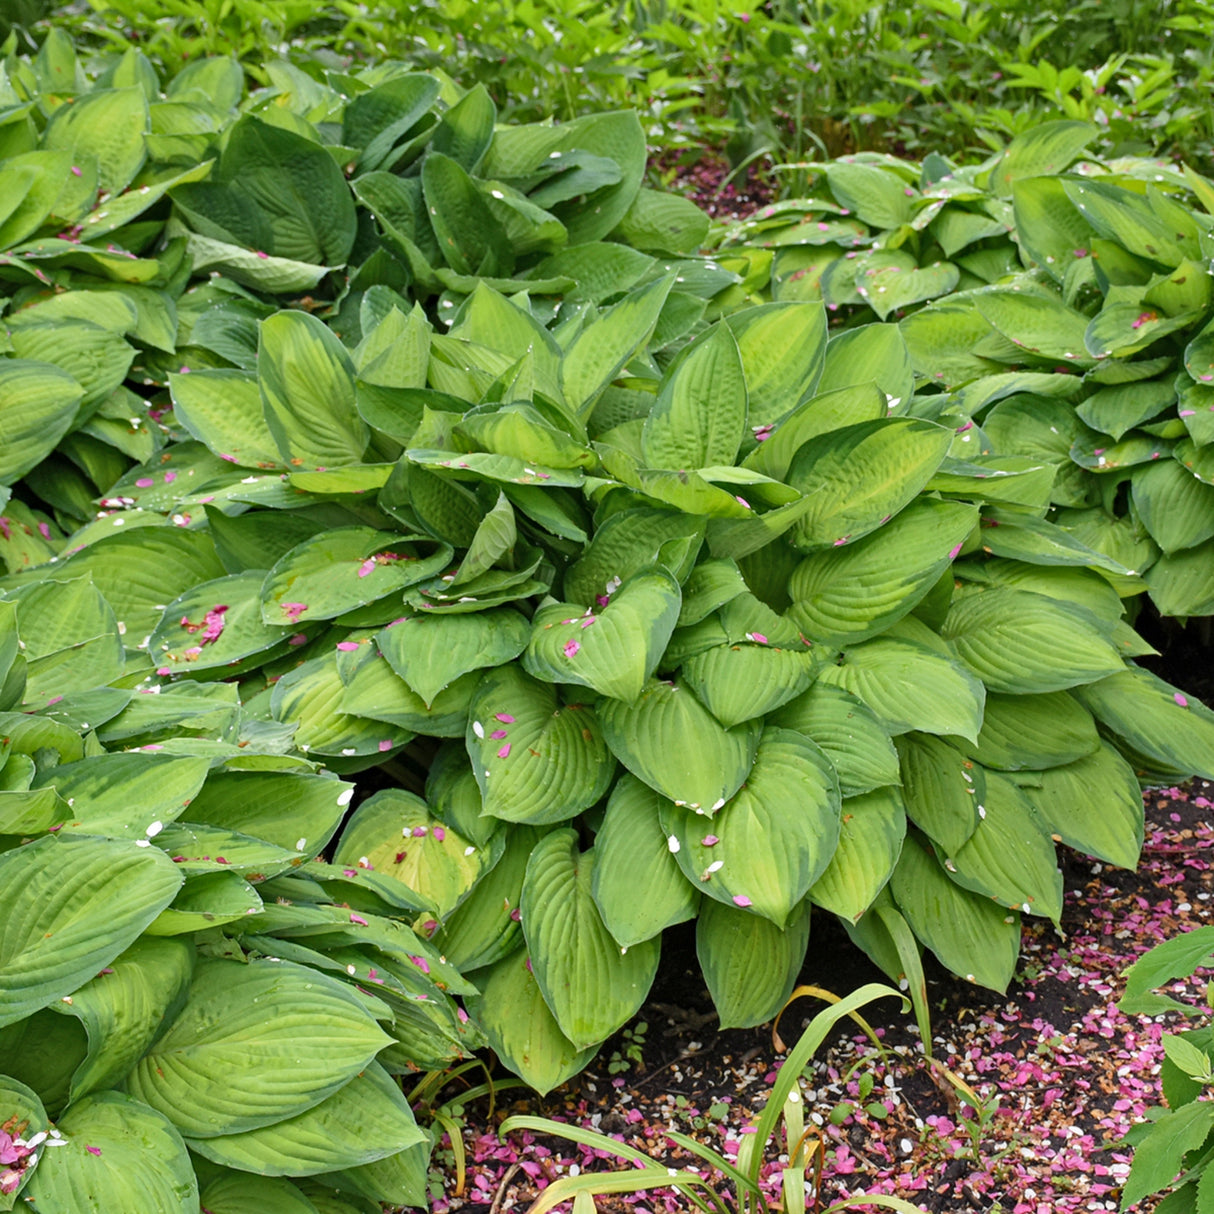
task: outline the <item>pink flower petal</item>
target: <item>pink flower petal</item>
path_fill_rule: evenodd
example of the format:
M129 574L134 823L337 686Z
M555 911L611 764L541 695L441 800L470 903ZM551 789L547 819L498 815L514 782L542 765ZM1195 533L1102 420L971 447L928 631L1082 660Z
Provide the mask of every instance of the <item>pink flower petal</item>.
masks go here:
M498 713L493 715L495 715L495 719L506 724L514 723L515 719L512 715L505 713Z
M752 906L752 900L745 895L735 895L733 898L733 902L739 907L744 908Z
M497 758L504 759L508 758L511 750L511 744L506 742L497 752Z
M359 646L357 642L350 641L337 642L336 648L340 651L347 652L353 652L358 650Z
M580 651L580 644L574 640L570 640L565 643L563 649L564 653L567 658L572 658Z

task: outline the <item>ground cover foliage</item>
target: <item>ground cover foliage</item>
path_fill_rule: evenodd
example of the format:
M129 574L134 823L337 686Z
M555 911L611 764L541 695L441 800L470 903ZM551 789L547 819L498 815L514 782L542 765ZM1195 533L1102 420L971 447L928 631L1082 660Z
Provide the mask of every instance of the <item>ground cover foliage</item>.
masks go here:
M1001 990L1015 967L1021 914L1060 915L1055 838L1116 865L1133 866L1143 837L1139 780L1214 774L1214 714L1132 663L1148 650L1129 623L1142 592L1181 615L1148 565L1198 554L1214 533L1199 425L1209 301L1183 267L1209 255L1208 184L1131 162L1064 172L1086 147L1072 126L1044 128L973 171L877 160L826 169L832 194L799 207L797 234L833 229L838 265L862 267L852 301L786 297L771 231L749 229L706 257L707 220L692 205L642 187L646 139L635 114L608 113L561 124L500 125L489 92L391 64L331 75L274 60L251 95L234 60L198 60L167 81L138 50L87 64L54 32L35 55L6 59L0 129L5 347L0 365L0 558L1 857L0 1064L25 1144L54 1119L63 1147L17 1148L4 1199L44 1210L197 1208L345 1211L424 1201L429 1140L393 1077L453 1064L484 1044L540 1091L575 1073L643 1001L659 963L662 929L695 918L700 962L724 1026L761 1024L788 997L808 944L811 907L837 915L887 973L916 975L920 945L970 980ZM968 287L893 324L863 314L887 257L929 252L954 226L1006 268L989 287L947 270L904 306ZM1151 453L1085 462L1084 429L1110 419ZM1150 384L1152 413L1125 422L1126 402L1123 384ZM1007 258L1007 200L1026 213L1018 262ZM373 768L378 792L354 803L355 777Z

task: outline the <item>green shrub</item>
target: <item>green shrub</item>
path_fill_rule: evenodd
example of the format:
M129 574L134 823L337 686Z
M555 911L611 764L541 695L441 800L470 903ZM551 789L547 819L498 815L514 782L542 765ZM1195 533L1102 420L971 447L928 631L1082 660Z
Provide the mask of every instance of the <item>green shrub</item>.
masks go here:
M277 60L264 66L273 86L246 97L232 60L197 61L161 89L150 61L131 50L92 86L67 41L52 36L33 60L9 59L0 276L6 293L0 558L1 859L13 890L0 910L0 1065L31 1128L57 1116L72 1146L44 1153L26 1191L49 1206L92 1184L107 1208L140 1209L132 1189L193 1201L259 1172L357 1201L423 1202L427 1143L390 1076L448 1065L484 1041L540 1090L573 1075L646 998L666 926L694 918L701 965L724 1025L758 1025L782 1006L807 951L812 905L836 914L891 975L918 969L913 935L956 972L1001 990L1014 973L1021 912L1059 918L1062 897L1053 839L1132 867L1143 836L1137 772L1214 775L1214 714L1132 664L1147 649L1123 617L1123 598L1142 587L1130 565L1045 519L1060 459L970 452L978 402L917 374L904 330L881 323L830 334L820 301L749 301L753 283L697 248L707 223L691 205L642 189L645 143L635 116L611 113L559 126L498 126L486 92L387 66L318 81ZM375 768L375 793L354 807L348 776Z

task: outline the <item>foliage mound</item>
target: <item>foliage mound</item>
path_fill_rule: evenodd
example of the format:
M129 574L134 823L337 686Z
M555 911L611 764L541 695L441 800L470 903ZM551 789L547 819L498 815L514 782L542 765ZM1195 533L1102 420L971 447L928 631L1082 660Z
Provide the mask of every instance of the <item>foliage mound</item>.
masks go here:
M808 947L811 907L835 914L889 973L917 975L922 944L958 973L1001 990L1013 976L1020 914L1060 915L1055 840L1132 867L1143 836L1139 779L1214 773L1214 714L1132 663L1147 648L1126 620L1144 560L1103 538L1134 527L1091 504L1088 532L1046 517L1072 475L1068 447L1017 448L1042 406L1070 409L1166 358L1167 324L1056 370L993 371L1000 342L929 365L912 324L928 316L943 350L969 346L978 302L830 332L821 301L765 298L767 250L700 256L708 223L691 205L641 188L646 146L635 116L615 112L562 125L498 126L488 94L389 65L316 78L282 60L264 65L271 85L246 97L234 61L200 60L163 85L137 50L85 72L65 38L52 34L34 59L7 59L0 116L6 343L0 363L0 558L0 840L0 1062L22 1143L4 1191L45 1211L208 1209L365 1210L372 1201L423 1204L429 1142L393 1077L453 1063L484 1043L541 1091L574 1074L646 998L667 926L694 918L701 965L724 1025L757 1025L780 1009ZM1155 192L1114 174L1091 186L1145 199L1202 247L1210 225L1171 179ZM1034 268L988 297L1050 315L1072 308ZM30 1147L51 1117L65 1146ZM1028 420L999 429L991 418L1016 404ZM370 770L366 800L341 778Z

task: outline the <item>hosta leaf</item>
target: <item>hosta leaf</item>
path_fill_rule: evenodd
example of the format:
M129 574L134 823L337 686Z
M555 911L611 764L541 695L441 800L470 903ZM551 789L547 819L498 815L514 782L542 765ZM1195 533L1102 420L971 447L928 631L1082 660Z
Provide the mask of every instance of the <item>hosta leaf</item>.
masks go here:
M310 968L287 962L238 962L214 958L199 963L185 1008L131 1073L126 1085L132 1095L164 1113L185 1134L196 1139L235 1134L273 1124L317 1105L366 1068L388 1039L347 986Z
M946 741L927 734L911 733L898 738L897 745L906 815L931 838L951 854L963 847L980 823L978 808L985 795L985 774L983 769Z
M56 111L45 132L44 145L47 149L67 151L78 158L81 154L97 159L100 186L108 195L119 195L124 191L145 161L147 153L145 139L149 123L148 100L140 88L97 89Z
M1132 571L1114 559L1088 546L1054 523L1023 513L992 506L983 511L982 548L989 554L1033 565L1060 566L1086 566L1116 575L1126 576Z
M659 567L637 572L610 595L603 606L583 613L578 606L566 603L548 604L535 614L523 664L528 673L540 679L589 687L617 700L633 701L640 695L661 658L679 616L682 596L676 579L665 569Z
M1037 770L1068 764L1094 752L1100 743L1095 724L1089 713L1067 692L1054 692L1037 695L1006 695L988 692L982 726L976 743L965 747L967 753L984 766L1006 771Z
M75 380L83 392L76 420L83 421L96 412L98 406L121 385L133 361L135 349L118 334L109 329L87 321L60 320L55 322L33 323L12 329L10 333L11 348L19 361L30 360L39 363L54 363ZM18 391L28 393L33 385L17 382ZM53 424L54 414L46 419ZM40 403L35 395L31 403Z
M595 853L578 853L575 830L554 830L537 843L528 862L521 901L523 930L537 984L563 1033L580 1049L602 1042L637 1011L647 995L657 969L660 947L656 938L626 949L619 947L607 929L591 894Z
M8 485L19 479L49 454L73 425L83 394L82 386L67 371L50 363L14 358L0 361L0 484Z
M543 833L536 828L518 826L505 832L505 847L498 862L479 879L469 895L441 926L434 939L450 962L464 972L495 964L516 951L521 943L520 913L519 908L526 865L532 849Z
M871 710L863 702L840 687L819 681L804 694L776 711L767 719L767 723L803 733L818 745L828 757L837 774L843 797L854 797L885 785L896 784L900 781L898 757L889 735Z
M749 908L783 929L810 887L825 870L838 843L840 827L838 782L827 756L801 733L770 727L763 732L753 767L744 785L709 822L690 807L661 806L661 821L668 845L688 881L709 897L731 906Z
M645 422L642 444L644 458L648 467L692 470L715 465L731 464L738 452L747 420L747 386L737 342L725 322L720 322L686 347L667 370L663 386Z
M410 741L414 734L396 721L385 723L352 713L350 705L352 686L346 682L338 659L346 656L335 650L333 654L310 660L280 678L273 688L271 709L274 719L295 726L294 743L300 751L347 757L368 756L387 752Z
M959 656L991 690L1019 694L1050 692L1094 681L1123 668L1123 659L1094 618L1081 610L1032 592L1000 587L969 594L954 602L942 628L942 635L953 643Z
M947 261L935 261L931 265L919 266L911 256L902 250L879 250L867 255L858 266L855 290L873 309L882 320L911 304L947 295L955 289L960 279L960 272L957 266Z
M72 1106L57 1124L67 1144L47 1153L23 1195L30 1207L52 1214L99 1214L117 1209L136 1214L195 1214L199 1207L198 1183L184 1142L174 1126L160 1113L116 1090L95 1094Z
M261 322L258 355L259 378L266 422L284 461L292 466L308 468L338 467L361 462L370 435L356 408L353 364L341 342L325 324L305 311L281 311Z
M729 601L747 591L747 586L735 562L731 560L709 560L701 561L692 571L682 590L682 600L677 624L682 627L698 623Z
M543 824L565 820L598 801L609 786L616 765L592 710L574 702L558 708L554 688L533 680L515 666L507 665L487 673L478 685L470 710L466 743L483 799L483 813L511 821Z
M189 875L174 901L146 928L145 935L151 937L179 936L207 930L229 923L233 923L260 912L263 904L255 889L236 871L213 870ZM187 837L182 831L176 830L177 838ZM285 870L286 864L277 869L271 868L271 872Z
M439 152L431 152L423 161L421 177L427 211L440 250L448 265L459 274L501 276L509 274L514 267L514 253L504 229L489 207L479 185L456 160Z
M526 646L529 628L526 618L514 609L503 608L461 615L411 615L390 625L376 635L376 644L395 672L430 706L439 694L461 676L473 670L503 665L519 655Z
M965 844L945 860L945 866L959 884L1011 907L1020 907L1024 912L1047 916L1057 924L1062 912L1062 880L1049 828L1026 795L1006 776L991 771L986 777L984 804L979 806L979 823Z
M667 276L640 287L622 299L583 329L566 353L561 365L561 381L567 403L582 415L587 415L602 392L650 338L671 287L674 277Z
M1089 319L1050 294L1031 294L1014 290L998 290L991 293L976 295L975 302L977 309L995 329L1020 349L1041 359L1062 360L1080 365L1091 364L1084 338Z
M825 310L820 301L793 301L758 305L732 313L726 320L737 342L742 361L749 401L747 424L752 428L778 421L812 394L823 369L827 331Z
M898 637L879 637L844 650L838 665L828 665L818 674L821 682L837 686L855 695L870 708L882 726L893 734L914 730L975 739L981 724L985 691L982 684L962 664L918 642Z
M305 1176L361 1165L396 1153L422 1141L424 1137L398 1084L380 1065L373 1063L318 1104L278 1122L223 1135L190 1139L191 1149L211 1160L242 1171L274 1176Z
M804 548L839 546L874 530L912 501L940 465L952 441L951 431L932 423L909 418L892 418L849 426L815 438L800 448L789 470L788 481L811 501L808 511L797 520L791 533L794 544Z
M829 864L810 888L809 896L813 903L854 923L864 914L887 883L898 861L906 832L906 812L898 789L887 787L843 801L839 841Z
M1077 415L1089 426L1120 440L1128 430L1156 416L1175 403L1177 394L1169 378L1109 386L1100 389L1076 408Z
M1002 198L1014 193L1019 207L1022 187L1036 182L1022 182L1026 178L1041 178L1061 174L1099 134L1099 128L1091 123L1057 120L1036 125L1017 135L1009 144L992 170L991 185Z
M423 733L439 737L463 737L466 728L471 697L480 678L476 671L461 676L437 694L429 706L385 661L376 660L382 656L376 649L363 647L356 653L338 652L337 671L345 689L336 705L337 709L351 718L363 717L395 725L397 729ZM344 727L348 731L358 732L362 723L349 719ZM390 737L380 740L380 750L391 750ZM315 723L323 728L323 719L317 715ZM406 736L396 738L396 744L404 744Z
M1131 495L1135 510L1143 525L1166 555L1199 545L1214 536L1214 488L1195 477L1174 460L1161 460L1156 463L1137 468L1131 478Z
M506 1065L540 1093L545 1094L582 1070L595 1054L597 1043L581 1050L570 1042L549 1010L533 972L526 949L521 949L494 964L484 975L478 975L481 994L468 999L469 1010L483 1029L491 1046Z
M1139 782L1132 767L1109 743L1103 742L1092 754L1036 774L1021 789L1051 831L1070 847L1113 865L1132 870L1138 865L1144 830L1144 808Z
M819 551L801 562L790 577L788 588L794 603L789 614L809 638L835 644L863 640L876 635L916 606L944 572L977 521L977 509L963 504L926 499L911 504L891 521L855 544Z
M1123 739L1136 752L1170 769L1193 773L1214 780L1214 715L1197 700L1144 670L1132 667L1073 692L1075 696L1116 738Z
M47 581L21 587L13 595L17 602L17 624L23 641L26 664L24 703L32 707L46 707L55 697L109 683L121 673L124 664L122 643L111 607L86 577L67 582Z
M916 192L906 188L903 179L896 173L876 165L853 163L845 160L830 164L825 174L829 183L831 192L839 203L863 222L878 228L896 228L910 221L913 211L913 198Z
M92 1091L116 1086L152 1041L169 1010L175 1006L189 985L194 959L193 948L185 942L140 938L89 982L72 993L70 1004L62 1002L51 1005L54 1010L77 1017L86 1029L89 1044L87 1057L71 1077L71 1097L74 1102Z
M581 557L565 573L563 592L567 600L590 607L597 603L600 596L610 595L618 583L656 562L668 568L681 583L692 567L704 530L704 522L675 511L642 507L619 511L604 521Z
M440 919L445 919L467 895L492 864L492 856L434 818L423 800L401 789L383 789L362 803L345 827L333 853L333 863L353 866L368 860L374 870L401 882L434 909Z
M750 1028L770 1020L780 1011L793 988L808 947L811 910L807 901L788 929L782 931L769 920L708 898L703 902L696 924L697 956L717 1012L721 1028Z
M315 854L324 848L338 827L354 794L352 786L325 775L268 771L213 771L190 804L189 821L252 835L275 846Z
M931 950L947 968L970 981L1000 992L1005 991L1014 974L1020 946L1019 915L954 883L914 835L907 838L890 884L896 902L917 937Z
M1214 613L1214 542L1208 542L1193 548L1185 549L1170 556L1163 556L1146 571L1145 576L1151 599L1161 614L1183 617L1191 615L1204 616Z
M204 369L184 374L170 374L169 381L175 416L192 436L222 458L247 467L278 468L283 466L283 456L265 418L259 384L254 376L238 370Z
M659 815L669 804L636 778L627 774L618 782L610 797L601 829L596 836L592 894L605 924L616 942L626 948L655 937L668 926L694 917L699 903L697 888L686 880L671 850Z
M275 626L262 622L261 590L265 575L260 569L245 572L197 584L169 604L150 638L148 648L158 670L168 674L227 667L272 648L298 632L290 626Z
M757 640L763 634L751 634L757 643L715 646L686 659L681 666L681 677L718 721L728 728L762 716L806 691L821 664L815 655L769 645L767 639Z
M294 1185L284 1179L256 1176L243 1172L227 1171L211 1180L201 1189L201 1204L213 1214L317 1214L319 1209Z
M60 572L69 577L86 573L113 609L120 631L129 647L141 647L147 642L165 610L166 605L200 584L223 576L224 569L207 532L179 527L161 527L154 530L142 527L139 533L118 533L103 537L61 563Z
M669 800L709 814L715 813L740 787L753 766L762 724L753 720L732 729L725 729L683 684L653 680L634 703L606 699L599 704L599 718L607 744L628 770Z
M173 898L183 879L166 855L155 848L117 841L45 838L0 855L0 878L8 881L9 894L0 911L0 1025L12 1023L76 989L122 952Z
M90 756L81 761L52 767L35 777L35 787L53 787L71 807L71 815L63 827L68 834L84 834L147 840L156 837L165 824L181 815L202 786L210 765L206 759L131 752Z
M396 534L367 527L349 527L330 530L305 541L282 556L267 575L262 590L262 620L269 625L289 626L317 619L330 619L398 592L437 573L448 565L452 551L442 544L430 553Z

